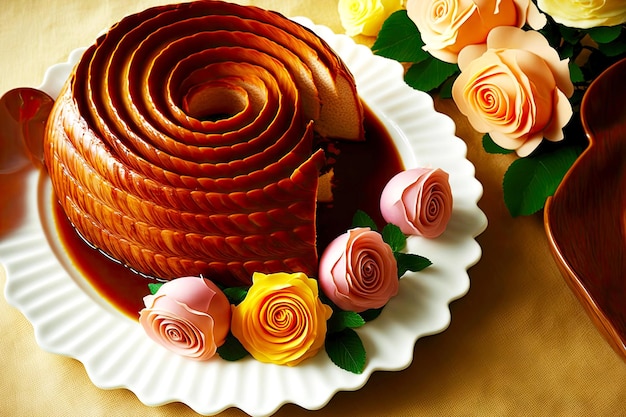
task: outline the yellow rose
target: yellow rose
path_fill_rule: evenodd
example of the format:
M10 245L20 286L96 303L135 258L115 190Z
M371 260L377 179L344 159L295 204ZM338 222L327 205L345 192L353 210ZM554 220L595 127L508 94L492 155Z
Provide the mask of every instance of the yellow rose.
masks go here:
M626 22L626 2L623 0L538 0L538 7L543 11L553 17L555 21L566 26L585 29L594 27L605 26L615 26Z
M324 345L327 328L327 321L332 313L332 309L320 301L317 281L308 277L302 273L278 273L270 274L254 273L252 284L245 299L237 306L233 307L231 329L232 333L255 359L262 362L293 366L310 357L314 356Z
M339 0L338 5L338 10L341 23L345 30L347 35L352 36L360 35L371 36L376 36L380 30L384 21L394 12L398 10L402 7L402 0Z

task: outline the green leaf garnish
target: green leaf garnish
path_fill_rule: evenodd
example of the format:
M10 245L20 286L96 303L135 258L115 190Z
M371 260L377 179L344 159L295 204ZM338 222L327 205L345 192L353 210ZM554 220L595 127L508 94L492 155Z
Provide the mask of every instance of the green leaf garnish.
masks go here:
M372 231L377 231L377 226L373 219L365 212L361 210L357 210L353 216L352 225L353 228L362 227L369 227Z
M444 62L429 56L428 59L412 65L407 71L404 78L406 83L413 88L425 92L429 92L441 86L449 78L459 72L458 65Z
M483 148L487 153L494 154L509 154L513 152L512 150L506 149L496 144L493 140L489 134L485 134L482 139Z
M369 309L358 314L365 320L365 322L369 322L379 317L382 312L384 307L380 307L382 308L370 309Z
M505 173L503 183L504 199L511 216L530 215L542 209L547 198L555 192L563 177L580 154L580 148L571 147L563 147L548 153L516 159Z
M350 328L346 328L341 331L327 335L325 343L325 349L331 361L344 370L357 374L361 374L365 368L366 358L366 351L360 338L356 332Z
M241 359L249 355L249 354L237 338L236 338L230 333L229 333L224 344L217 349L217 352L221 358L227 361L236 361Z
M164 283L149 283L148 286L149 290L152 295L155 295L160 288Z
M393 252L398 252L404 249L406 245L406 237L399 227L393 224L389 223L383 228L382 235L383 239L391 248Z
M401 62L420 62L431 55L422 49L424 45L420 34L412 20L408 16L406 10L399 10L386 19L371 49L375 54Z
M241 303L245 298L248 292L248 287L230 287L222 289L231 304L237 305Z
M410 271L414 272L418 272L433 264L429 259L419 255L408 253L395 252L394 254L397 262L398 272L398 278L402 277L406 272Z
M331 317L328 322L328 333L334 333L339 332L347 328L357 328L363 326L365 322L364 318L356 312L348 311L335 311Z

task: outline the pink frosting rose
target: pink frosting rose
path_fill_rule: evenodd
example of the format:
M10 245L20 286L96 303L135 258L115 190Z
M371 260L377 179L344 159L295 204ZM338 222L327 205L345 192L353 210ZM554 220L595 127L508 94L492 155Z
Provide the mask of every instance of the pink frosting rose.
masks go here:
M467 45L484 43L490 30L499 26L510 26L521 27L528 23L533 29L539 29L545 25L547 19L539 11L531 0L408 0L406 7L409 17L416 25L425 44L424 49L440 60L456 64L458 53Z
M361 312L370 309L383 307L398 292L399 284L397 264L391 248L388 244L384 242L380 233L373 231L369 228L354 228L334 239L325 250L320 259L318 280L321 288L328 298L340 308L346 311Z
M483 133L489 133L494 142L506 149L516 150L519 156L528 156L544 138L551 141L560 141L564 136L562 129L572 116L572 109L568 98L573 94L574 88L571 81L567 59L561 60L556 50L551 47L545 37L538 32L509 27L500 27L492 30L485 45L475 45L466 47L459 56L459 66L462 72L455 81L452 91L453 98L460 111L467 116L474 129Z
M453 198L450 186L448 173L440 169L420 168L415 168L398 173L387 183L381 195L380 205L381 213L386 221L399 227L404 234L422 236L428 238L434 238L440 236L445 230L452 213Z
M158 343L177 354L196 360L205 360L214 356L218 347L224 343L230 329L231 309L229 301L220 289L208 279L196 277L183 277L167 282L160 287L156 294L144 297L145 308L141 310L139 320L147 335Z

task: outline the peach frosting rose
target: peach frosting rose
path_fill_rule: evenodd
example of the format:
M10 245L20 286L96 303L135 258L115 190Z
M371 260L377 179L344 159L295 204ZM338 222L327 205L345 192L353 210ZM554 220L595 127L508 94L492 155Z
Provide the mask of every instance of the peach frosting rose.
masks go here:
M323 291L330 300L343 310L348 311L360 312L370 309L381 308L398 292L399 284L397 264L391 247L383 241L381 234L368 228L354 228L334 239L325 250L320 259L319 274L318 280Z
M308 277L302 273L276 273L270 274L254 273L253 282L244 300L232 309L231 332L255 359L262 362L293 366L310 357L314 356L324 345L327 328L327 321L332 313L332 309L320 301L317 281Z
M398 10L402 7L402 0L339 0L338 5L338 10L340 21L348 36L364 35L367 36L376 36L380 30L384 21L394 12Z
M453 200L448 173L440 169L422 168L415 168L398 173L387 183L381 195L380 204L381 213L386 221L399 227L404 234L423 236L427 238L434 238L440 236L445 230L452 213Z
M564 136L562 129L568 122L572 114L571 104L568 100L574 90L570 77L567 58L561 61L557 52L539 32L523 30L511 27L494 28L488 37L486 45L466 47L459 56L459 66L462 72L455 81L452 91L453 98L460 111L467 116L474 129L483 133L489 133L494 142L506 149L516 150L518 156L527 156L537 147L544 137L551 141L560 141Z
M406 7L409 18L415 23L425 44L424 49L440 60L451 63L456 63L459 52L467 45L484 43L490 30L499 26L510 26L521 27L528 23L533 29L541 29L546 23L546 19L531 0L408 0Z
M211 358L216 352L218 347L224 343L230 329L231 313L231 307L229 301L220 289L208 279L196 277L182 277L167 282L160 287L156 294L144 297L145 308L141 310L139 319L140 323L149 337L166 348L180 355L197 360L205 360Z
M557 22L566 26L577 28L585 29L602 26L614 26L622 24L626 22L626 2L622 0L538 0L538 7L544 12L550 15Z

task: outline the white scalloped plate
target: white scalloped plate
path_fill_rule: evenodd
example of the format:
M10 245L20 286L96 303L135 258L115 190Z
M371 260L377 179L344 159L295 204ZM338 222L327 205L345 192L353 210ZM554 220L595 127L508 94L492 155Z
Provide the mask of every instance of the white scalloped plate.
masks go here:
M443 331L450 322L449 302L465 295L469 288L467 269L479 260L482 251L474 238L486 228L487 220L477 203L482 194L482 185L474 178L474 167L466 158L466 145L455 134L455 126L451 119L435 111L430 96L405 86L401 64L373 55L369 49L304 18L295 18L299 22L311 28L329 43L344 59L355 76L360 94L389 130L407 167L424 166L440 167L449 173L454 199L453 213L447 231L437 240L409 239L409 251L431 258L434 264L421 273L405 276L401 281L400 294L391 301L381 316L358 330L369 354L365 371L359 375L343 371L332 363L324 352L296 367L277 366L246 359L232 363L217 359L199 363L174 355L152 342L144 333L138 324L120 313L97 294L74 267L58 240L52 215L49 178L34 170L27 171L23 221L0 240L0 258L7 271L6 297L9 303L17 307L33 325L37 342L44 350L77 359L83 363L90 378L96 386L107 389L124 387L135 393L143 403L153 406L176 401L183 402L200 414L215 414L229 407L236 407L253 416L270 415L287 402L309 409L321 409L339 390L356 390L363 386L375 370L402 370L411 363L417 338ZM55 98L82 50L73 51L68 62L50 68L40 88Z

